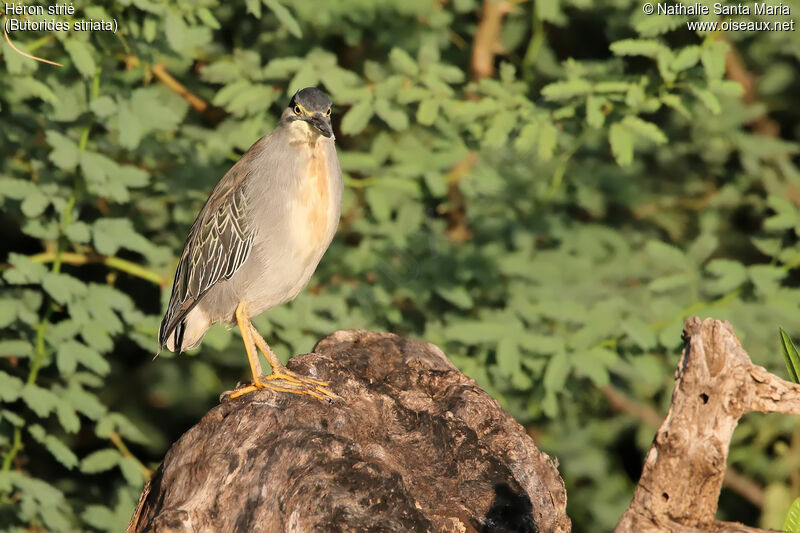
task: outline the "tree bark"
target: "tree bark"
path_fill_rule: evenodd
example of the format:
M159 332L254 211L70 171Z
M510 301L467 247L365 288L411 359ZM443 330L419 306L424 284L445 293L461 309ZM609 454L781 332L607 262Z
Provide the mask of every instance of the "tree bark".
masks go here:
M127 532L250 531L264 532L297 531L569 532L565 488L553 461L538 449L518 424L472 380L460 373L436 346L387 334L342 330L321 341L312 353L293 358L288 366L297 372L328 381L343 400L327 405L310 398L262 390L231 401L227 397L173 445L141 497ZM751 362L728 322L691 318L684 325L685 346L678 367L671 406L656 435L632 501L616 528L615 533L689 532L754 533L764 530L715 520L730 441L740 416L752 411L800 414L800 387L777 377Z
M538 449L520 426L472 380L460 373L436 346L387 334L362 331L339 331L320 341L312 353L292 358L288 368L327 382L342 399L329 405L309 397L262 390L231 400L226 397L172 446L152 480L146 485L127 532L251 531L255 532L306 531L569 532L564 485L552 460Z
M729 322L691 318L686 321L684 331L685 346L678 367L671 406L655 437L646 459L641 477L630 507L623 515L616 529L616 533L674 532L756 532L764 530L715 520L731 438L738 421L745 413L753 411L800 414L800 386L774 376L760 366L754 365L736 337Z

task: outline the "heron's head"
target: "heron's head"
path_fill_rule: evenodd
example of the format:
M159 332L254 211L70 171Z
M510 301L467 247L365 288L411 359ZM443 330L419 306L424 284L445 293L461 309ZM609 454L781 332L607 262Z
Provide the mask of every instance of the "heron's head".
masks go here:
M283 121L290 123L297 121L303 121L320 134L328 138L332 137L333 133L331 123L331 101L325 93L314 87L309 87L300 90L295 93L282 117Z

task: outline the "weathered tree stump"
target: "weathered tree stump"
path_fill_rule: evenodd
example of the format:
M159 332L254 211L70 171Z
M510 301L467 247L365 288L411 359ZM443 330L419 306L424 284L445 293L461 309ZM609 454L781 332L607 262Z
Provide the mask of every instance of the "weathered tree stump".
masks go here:
M322 340L311 353L292 358L289 369L327 381L342 400L326 404L312 398L263 390L232 400L226 398L172 446L151 482L146 486L127 531L132 532L279 532L336 531L569 532L564 485L552 460L538 449L523 429L471 379L459 372L436 346L387 334L363 331L339 331Z

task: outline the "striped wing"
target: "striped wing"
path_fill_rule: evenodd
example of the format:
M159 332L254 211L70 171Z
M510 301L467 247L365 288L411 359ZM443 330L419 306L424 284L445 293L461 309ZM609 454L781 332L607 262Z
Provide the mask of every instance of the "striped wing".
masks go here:
M175 351L181 351L186 316L210 288L220 281L229 279L249 257L253 244L254 232L248 223L246 201L243 188L234 168L232 176L226 176L214 191L198 216L187 239L176 273L170 301L159 332L159 343L163 346L170 335L174 335Z

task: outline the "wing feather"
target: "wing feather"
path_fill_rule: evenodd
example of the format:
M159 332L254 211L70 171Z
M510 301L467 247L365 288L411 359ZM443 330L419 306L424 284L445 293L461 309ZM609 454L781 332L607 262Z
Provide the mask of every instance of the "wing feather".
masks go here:
M163 346L171 334L175 336L175 351L181 351L186 316L209 289L222 280L230 279L249 257L255 236L254 229L248 222L246 196L242 184L245 177L242 173L244 157L220 182L201 211L191 229L178 265L169 304L159 331L159 343Z

